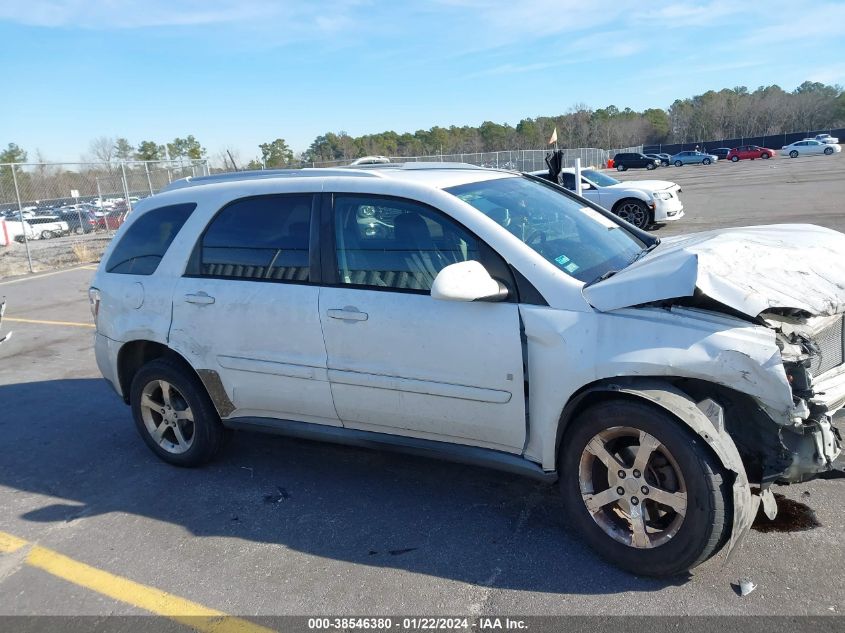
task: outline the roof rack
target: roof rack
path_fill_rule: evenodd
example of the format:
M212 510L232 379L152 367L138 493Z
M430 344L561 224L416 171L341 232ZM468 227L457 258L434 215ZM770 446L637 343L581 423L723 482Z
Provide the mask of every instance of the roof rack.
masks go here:
M196 177L192 176L176 180L164 187L161 191L167 191L194 186L248 180L259 180L275 178L297 178L339 176L353 176L376 177L376 174L367 173L363 170L351 170L343 168L305 168L298 169L249 170L245 171L229 172Z
M254 170L221 173L204 176L191 176L176 180L164 187L161 191L169 191L193 186L249 180L259 180L277 178L298 178L338 176L345 177L379 177L378 171L387 170L473 170L485 169L478 166L466 163L434 162L407 162L399 163L363 164L340 167L289 169Z

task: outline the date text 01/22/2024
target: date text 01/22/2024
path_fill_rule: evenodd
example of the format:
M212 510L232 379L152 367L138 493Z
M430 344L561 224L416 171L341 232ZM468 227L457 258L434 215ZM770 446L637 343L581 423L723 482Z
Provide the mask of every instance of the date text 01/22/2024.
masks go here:
M387 617L368 618L364 617L353 617L325 618L308 618L308 630L363 630L378 631L401 630L468 630L473 623L467 617L404 617L400 620ZM493 617L480 617L475 624L479 630L523 630L528 628L527 622L520 619Z

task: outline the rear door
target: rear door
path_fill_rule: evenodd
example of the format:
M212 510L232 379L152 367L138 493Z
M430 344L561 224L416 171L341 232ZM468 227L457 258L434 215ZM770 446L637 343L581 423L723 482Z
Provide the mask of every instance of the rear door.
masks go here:
M336 194L327 213L324 254L324 285L320 294L320 315L327 347L329 377L336 409L345 427L482 446L517 453L521 452L526 438L525 398L520 318L508 266L476 237L441 212L418 202L400 198L357 194ZM495 303L434 300L429 292L436 273L449 264L476 259L511 288L512 301ZM518 222L506 208L494 217L505 224Z
M313 266L312 253L316 253L316 228L312 235L319 195L308 193L248 197L231 202L215 214L196 243L185 274L177 283L173 297L173 322L170 333L170 345L185 356L196 369L217 373L230 403L224 416L278 418L339 426L327 380L326 355L318 312L319 266Z

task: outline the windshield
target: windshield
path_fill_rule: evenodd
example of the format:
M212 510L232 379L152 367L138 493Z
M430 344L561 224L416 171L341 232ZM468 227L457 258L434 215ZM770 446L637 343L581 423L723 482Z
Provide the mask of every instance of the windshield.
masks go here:
M644 244L621 226L592 208L584 206L551 186L523 177L509 177L451 187L444 190L474 207L504 227L560 270L581 281L591 282L613 271L622 270L643 252Z
M594 184L604 187L619 184L621 181L595 170L582 170L582 176Z

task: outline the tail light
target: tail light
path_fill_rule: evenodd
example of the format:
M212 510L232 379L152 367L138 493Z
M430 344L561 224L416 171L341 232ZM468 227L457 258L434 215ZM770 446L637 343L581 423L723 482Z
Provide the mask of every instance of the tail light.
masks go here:
M97 320L99 311L101 295L99 289L91 287L88 292L90 308L96 326Z

